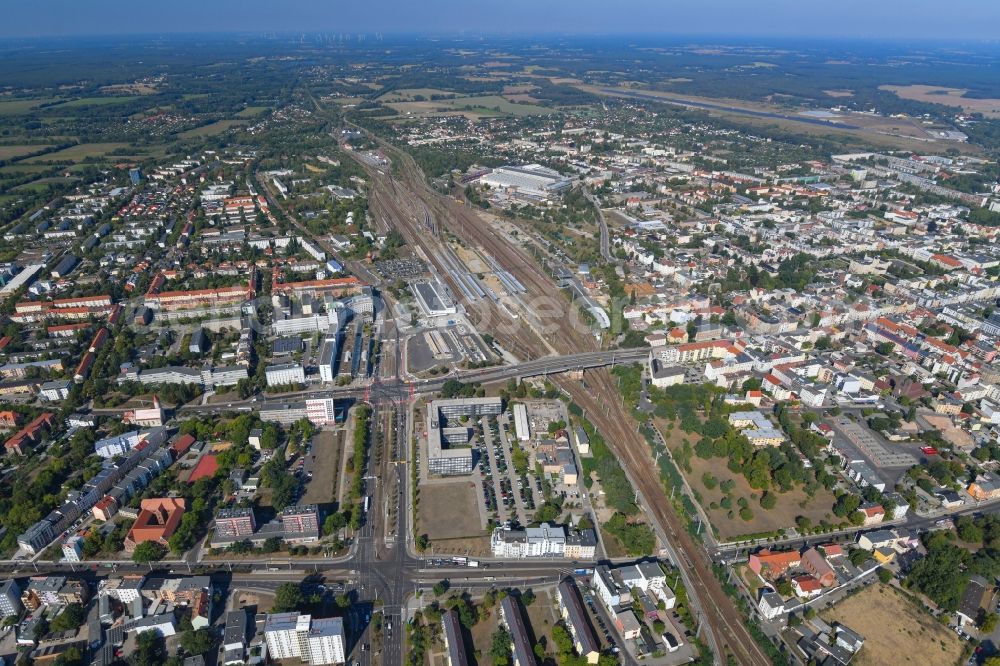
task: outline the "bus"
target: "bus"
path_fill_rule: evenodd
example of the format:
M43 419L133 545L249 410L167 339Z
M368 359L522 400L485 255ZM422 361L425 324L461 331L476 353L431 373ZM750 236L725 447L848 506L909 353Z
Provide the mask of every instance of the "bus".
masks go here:
M369 510L370 504L370 495L365 495L363 503L363 513L367 514Z

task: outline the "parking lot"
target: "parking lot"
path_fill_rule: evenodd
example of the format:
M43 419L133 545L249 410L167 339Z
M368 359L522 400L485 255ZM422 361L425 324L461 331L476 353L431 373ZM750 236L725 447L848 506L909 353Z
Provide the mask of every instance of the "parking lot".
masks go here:
M542 480L532 473L518 475L512 464L511 446L507 433L509 426L506 417L486 417L476 424L479 456L478 472L482 485L482 508L487 516L499 522L513 521L526 526L533 520L535 510L544 501Z

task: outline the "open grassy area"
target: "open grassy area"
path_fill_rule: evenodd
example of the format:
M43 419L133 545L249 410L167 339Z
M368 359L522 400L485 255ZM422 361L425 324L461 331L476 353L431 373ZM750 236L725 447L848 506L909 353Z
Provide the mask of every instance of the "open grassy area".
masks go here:
M236 115L237 118L253 118L262 115L268 111L272 107L264 106L248 106L238 113Z
M52 177L47 178L43 178L12 188L12 191L20 192L31 191L40 192L46 190L49 186L77 181L79 178Z
M127 103L140 98L137 94L130 96L109 96L81 98L67 101L63 103L57 104L58 108L71 108L91 106L104 106Z
M925 103L946 105L960 108L967 112L974 113L978 112L987 117L996 118L1000 117L1000 99L966 97L967 89L962 89L937 86L915 84L906 86L892 85L882 85L880 89L892 92L901 98Z
M469 537L479 537L484 534L480 524L479 512L476 508L477 498L475 494L475 485L467 480L450 483L421 485L418 511L419 528L418 533L426 533L433 541Z
M53 102L56 98L18 99L9 99L0 97L0 116L18 115L27 114L32 110L43 104Z
M237 119L224 119L213 123L182 132L177 135L181 139L195 138L218 135L225 132L235 126L243 125L246 121Z
M836 499L831 492L821 488L811 499L800 488L777 495L778 502L774 508L766 510L759 505L760 491L751 488L743 475L730 472L725 458L703 459L694 454L691 458L691 472L681 469L691 487L701 495L703 507L722 541L748 534L773 531L794 526L797 515L807 517L815 524L829 515ZM693 446L700 440L699 435L684 433L676 427L668 432L668 422L660 420L656 422L671 451L679 449L685 439ZM720 486L728 480L734 484L729 494L732 508L728 509L720 505L724 496ZM745 497L754 517L747 522L740 517L738 500ZM713 489L706 488L702 477L708 472L718 481Z
M46 145L0 145L0 161L23 156L43 150L49 146Z
M41 164L30 164L18 163L0 167L0 175L7 176L14 174L26 174L39 173L51 169L53 165Z
M433 95L454 95L454 92L440 89L428 88L409 88L405 89L399 89L390 91L379 97L377 101L384 102L393 102L412 101L416 97L420 96L428 99Z
M82 143L58 151L29 159L25 162L30 163L53 162L71 162L80 161L89 157L101 157L118 152L128 147L127 143Z
M442 111L451 112L470 112L485 116L494 115L513 115L518 116L537 115L554 113L553 109L536 105L515 103L499 95L460 97L450 99L416 102L411 101L389 103L388 106L403 114L409 113L417 115L434 114Z
M853 663L859 666L873 666L887 664L951 665L959 662L964 646L962 640L894 588L883 584L877 584L868 587L821 614L824 620L840 622L865 635L865 644Z

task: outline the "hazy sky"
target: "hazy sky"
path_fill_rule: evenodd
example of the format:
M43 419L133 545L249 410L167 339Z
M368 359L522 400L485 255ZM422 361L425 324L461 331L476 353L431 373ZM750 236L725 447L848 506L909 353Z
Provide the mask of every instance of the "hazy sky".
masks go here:
M1000 40L1000 0L670 0L4 0L0 28L0 37L161 33L277 31L419 33L499 33L648 34L834 37Z

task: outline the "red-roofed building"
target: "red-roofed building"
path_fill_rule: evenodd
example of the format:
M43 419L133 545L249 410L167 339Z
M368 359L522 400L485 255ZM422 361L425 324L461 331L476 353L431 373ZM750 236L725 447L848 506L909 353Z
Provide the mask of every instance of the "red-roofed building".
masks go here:
M118 502L114 497L107 495L97 502L92 508L92 513L95 519L107 522L118 513Z
M875 525L881 523L885 517L885 510L879 503L874 505L868 506L859 509L865 514L865 518L863 524L865 526Z
M171 443L169 447L173 454L175 460L184 456L195 442L195 438L189 434L185 434L179 436Z
M931 256L931 262L936 264L946 270L954 270L962 267L962 262L952 256L940 254L935 254Z
M141 509L136 520L127 534L125 541L125 550L131 554L139 544L150 541L154 541L166 547L170 536L175 532L180 522L185 509L185 500L181 498L152 498L141 501Z
M823 587L829 587L833 585L837 582L836 574L824 557L816 548L811 548L801 555L801 566L821 583Z
M46 331L48 336L53 338L64 337L71 337L75 336L77 332L88 329L90 325L86 323L77 323L73 324L55 325L47 327Z
M300 295L305 293L318 294L328 293L337 296L342 296L359 294L363 286L362 282L355 277L350 277L285 283L272 285L272 294L293 294Z
M763 577L774 579L779 577L790 568L799 565L801 561L801 557L798 551L773 552L768 550L763 550L758 553L750 555L748 564L750 569Z
M12 454L24 455L31 446L40 442L45 433L49 431L55 423L55 415L47 412L42 414L27 425L21 430L7 440L4 445L7 453Z
M193 483L203 478L211 478L219 468L216 454L207 454L200 459L192 471L188 481L189 483Z
M818 595L822 592L823 586L817 579L810 575L802 575L793 578L792 583L794 589L797 596L804 598L810 598Z
M0 428L12 429L18 426L21 420L21 416L19 413L11 411L2 411L0 414Z

